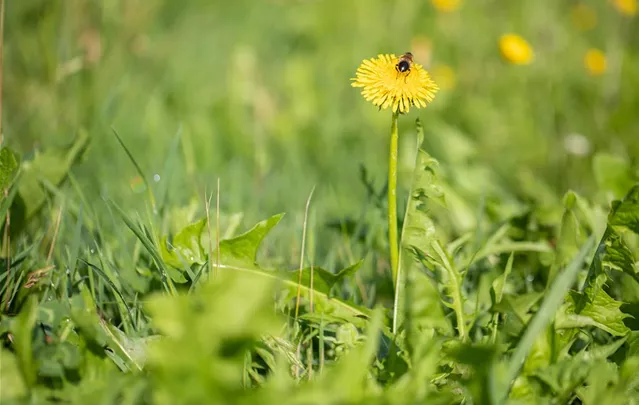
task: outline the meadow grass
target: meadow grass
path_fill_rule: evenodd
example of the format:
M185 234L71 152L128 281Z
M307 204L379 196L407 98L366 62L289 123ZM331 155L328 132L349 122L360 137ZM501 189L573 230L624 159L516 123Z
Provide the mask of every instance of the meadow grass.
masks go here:
M632 1L395 1L367 0L190 2L5 0L0 168L2 240L0 267L0 398L4 403L176 404L223 403L302 404L639 404L639 139L639 28ZM383 53L401 54L409 49L441 88L429 107L399 115L398 209L399 259L396 279L389 262L387 183L390 114L367 104L349 83L361 61Z

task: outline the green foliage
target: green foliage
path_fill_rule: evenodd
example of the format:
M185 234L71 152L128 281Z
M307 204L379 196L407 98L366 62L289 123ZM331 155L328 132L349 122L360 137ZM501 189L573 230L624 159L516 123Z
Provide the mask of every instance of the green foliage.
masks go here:
M436 7L442 2L372 0L303 2L116 0L107 2L6 1L0 166L0 341L0 404L290 404L639 405L639 216L637 18L619 15L612 2L578 2L596 15L596 26L583 32L572 25L578 13L571 2L459 2L459 8L445 13ZM400 281L394 289L389 267L383 158L388 114L371 109L347 83L360 60L382 52L402 52L410 49L442 88L428 108L399 116ZM529 40L537 58L528 66L512 66L497 55L498 39L504 32L516 32ZM581 70L585 51L600 46L608 59L608 72L596 78ZM315 190L307 214L304 207L310 189Z
M19 166L18 161L14 152L10 148L6 147L2 147L0 150L0 189L4 190L8 188L13 182L18 171Z

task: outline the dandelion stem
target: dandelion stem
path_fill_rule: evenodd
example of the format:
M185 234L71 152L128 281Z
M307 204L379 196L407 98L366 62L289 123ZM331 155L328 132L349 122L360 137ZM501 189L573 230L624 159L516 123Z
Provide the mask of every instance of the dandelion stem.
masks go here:
M398 116L398 112L394 112L392 115L391 131L389 155L388 190L388 229L390 252L390 260L393 285L396 286L398 274L398 239L397 216L397 173L398 151L398 128L397 124Z

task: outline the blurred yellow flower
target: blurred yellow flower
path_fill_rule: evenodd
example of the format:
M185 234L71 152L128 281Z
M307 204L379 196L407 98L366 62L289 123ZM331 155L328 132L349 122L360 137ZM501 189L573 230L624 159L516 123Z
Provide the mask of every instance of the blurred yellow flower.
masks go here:
M432 74L433 78L439 83L439 87L443 90L449 90L454 88L456 84L456 75L454 70L449 66L444 64L440 64L433 67Z
M435 8L439 11L444 12L450 12L454 11L459 8L461 4L461 0L431 0L431 2Z
M520 36L515 34L503 34L499 41L499 46L503 57L510 63L522 65L530 64L534 58L534 52L526 40Z
M605 73L607 69L607 63L605 55L602 51L597 49L591 48L586 53L584 59L584 64L586 68L590 75L595 76L601 75Z
M637 14L638 10L638 5L637 0L611 0L615 8L621 13L628 16L633 16Z
M411 51L413 54L415 59L423 63L424 66L429 66L431 60L433 47L432 42L427 36L419 35L413 38L411 42Z
M587 31L593 29L597 24L597 14L593 8L583 3L579 3L573 7L571 11L571 15L572 23L579 29L583 31Z
M391 107L393 112L407 113L412 105L418 108L426 107L433 99L438 87L419 63L411 63L408 70L402 72L397 68L400 58L393 54L381 54L376 58L363 61L356 71L356 76L353 80L352 87L362 87L361 93L366 100L370 101L381 109Z

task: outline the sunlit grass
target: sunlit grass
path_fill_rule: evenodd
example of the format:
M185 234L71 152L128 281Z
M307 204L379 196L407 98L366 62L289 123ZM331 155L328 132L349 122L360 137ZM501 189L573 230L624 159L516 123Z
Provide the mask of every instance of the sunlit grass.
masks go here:
M3 83L3 148L0 154L0 221L3 225L0 265L0 403L172 404L183 403L337 404L474 403L632 404L637 395L639 290L636 262L639 255L638 87L639 83L636 1L579 2L385 1L370 0L191 2L164 1L60 2L6 0ZM435 99L412 94L400 107L396 94L381 100L378 87L369 98L404 114L394 115L397 162L398 269L393 273L389 246L387 161L390 112L364 102L348 83L361 61L375 54L409 52L439 88ZM392 60L385 75L400 80ZM414 108L416 99L430 102L425 110Z

